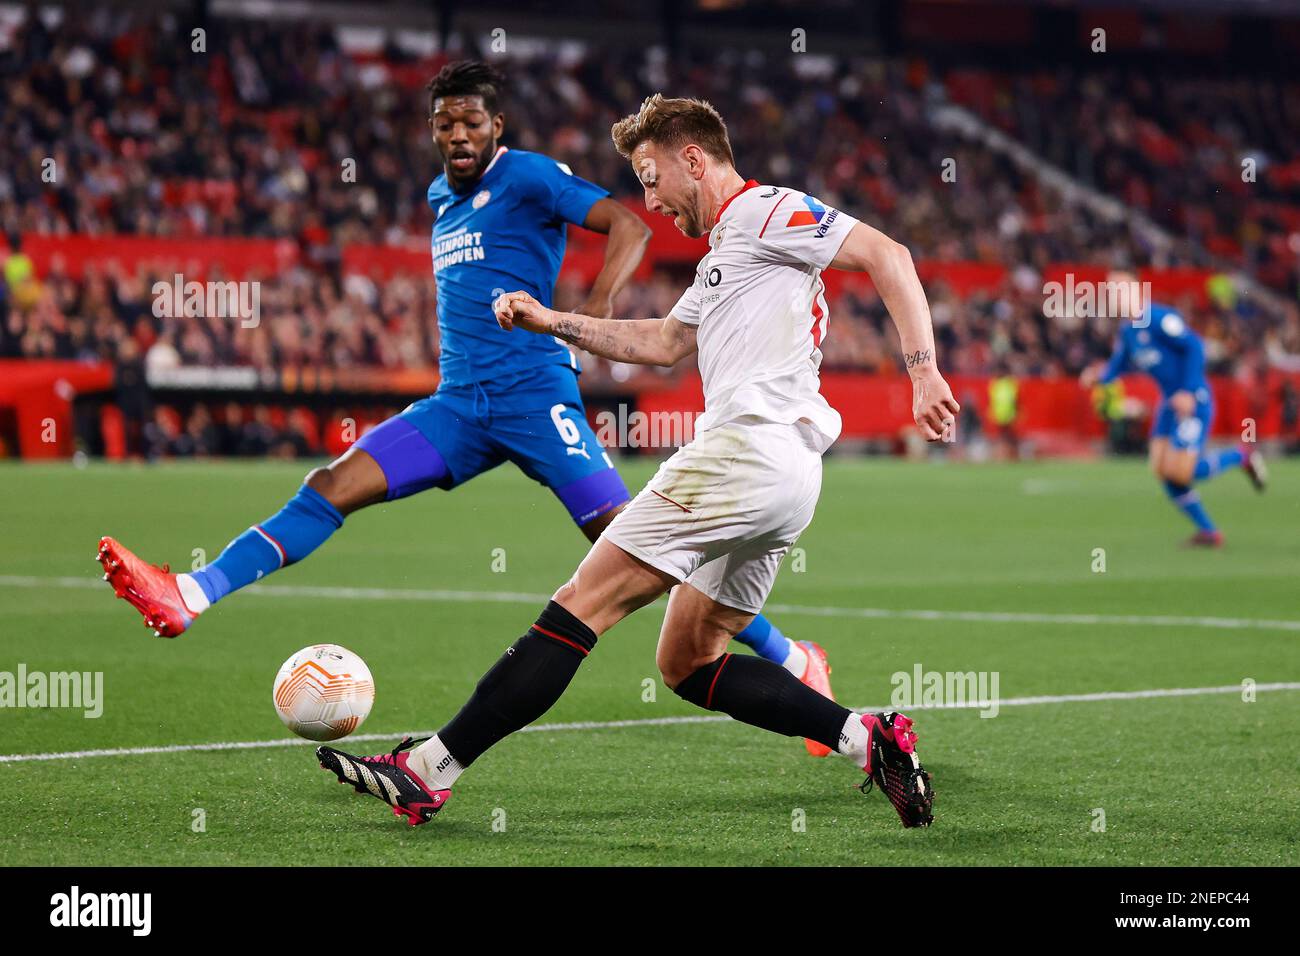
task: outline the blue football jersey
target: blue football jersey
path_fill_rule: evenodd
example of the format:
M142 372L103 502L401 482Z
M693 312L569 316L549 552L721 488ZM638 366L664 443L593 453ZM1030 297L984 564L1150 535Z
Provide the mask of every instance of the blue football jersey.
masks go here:
M501 147L479 181L463 192L454 192L443 173L430 185L426 198L436 217L432 230L432 259L437 291L437 309L441 343L440 366L442 380L449 385L461 385L514 375L543 364L563 364L577 370L577 360L566 345L553 337L500 329L491 311L492 301L502 293L523 289L549 308L566 247L566 223L582 224L593 205L608 192L572 174L566 167L543 155Z
M1124 322L1118 333L1116 347L1100 379L1104 384L1129 371L1143 372L1156 380L1165 398L1180 390L1192 392L1200 401L1208 400L1209 391L1205 373L1204 349L1200 337L1188 327L1184 319L1172 308L1153 303L1139 322Z

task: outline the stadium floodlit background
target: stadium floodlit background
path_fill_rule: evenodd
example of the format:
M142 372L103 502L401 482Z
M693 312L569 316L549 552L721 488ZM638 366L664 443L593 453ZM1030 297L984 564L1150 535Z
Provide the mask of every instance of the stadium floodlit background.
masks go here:
M10 863L412 862L1296 864L1300 813L1297 498L1300 431L1300 2L774 2L338 3L209 2L0 5L0 227L0 669L103 672L104 714L0 708L0 831ZM903 833L883 800L852 793L845 770L729 721L703 720L657 682L652 651L661 611L649 608L613 633L539 729L509 740L467 774L447 812L416 834L380 828L373 807L325 785L309 753L286 737L269 703L274 669L298 646L332 640L361 653L375 674L379 700L364 733L436 728L586 549L548 493L513 469L360 514L313 559L207 614L202 627L172 643L145 640L138 618L100 583L92 555L99 534L115 534L148 559L188 567L281 503L309 468L437 385L438 336L425 190L440 168L428 136L425 83L448 59L488 58L507 74L505 144L548 154L628 203L655 231L643 264L615 307L619 317L665 316L706 248L642 209L637 181L609 144L609 126L653 91L708 98L727 120L742 175L801 188L871 223L911 248L933 312L940 363L964 409L953 442L926 446L911 424L910 391L889 317L866 277L828 274L822 391L845 418L815 522L779 578L769 615L789 633L827 647L840 699L852 706L889 703L897 673L998 675L1001 708L988 720L975 707L921 709L917 724L937 792L935 828ZM1203 336L1218 407L1213 441L1262 448L1274 474L1266 496L1227 474L1202 491L1228 540L1221 552L1180 551L1186 529L1142 459L1156 388L1138 376L1090 393L1076 376L1112 350L1114 322L1044 309L1049 283L1098 279L1129 267ZM687 415L703 407L694 361L665 371L582 357L588 413ZM154 284L175 277L258 283L261 319L156 316ZM602 262L603 238L573 228L556 303L576 307ZM611 447L630 488L641 486L665 448ZM306 818L331 838L306 845L295 835ZM64 813L71 787L87 814Z

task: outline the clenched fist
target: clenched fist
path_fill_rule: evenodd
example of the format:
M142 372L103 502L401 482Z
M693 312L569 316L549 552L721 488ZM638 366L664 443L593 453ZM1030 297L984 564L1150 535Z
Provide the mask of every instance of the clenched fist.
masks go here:
M555 313L542 305L527 292L517 291L503 294L494 300L493 307L494 314L501 328L508 331L517 327L533 332L546 334L552 331Z
M955 423L960 406L953 396L949 386L937 370L931 369L913 377L913 412L915 421L926 440L932 442L942 440Z

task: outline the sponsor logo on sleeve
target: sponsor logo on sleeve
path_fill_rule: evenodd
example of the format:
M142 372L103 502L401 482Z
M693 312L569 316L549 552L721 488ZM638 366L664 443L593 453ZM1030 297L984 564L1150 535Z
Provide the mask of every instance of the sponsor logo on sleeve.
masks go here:
M791 214L787 222L787 228L816 225L815 238L819 239L824 237L838 217L839 211L835 209L826 207L813 197L805 195L802 200L806 208L797 210Z
M798 210L792 213L787 223L787 227L795 227L819 224L826 212L826 207L819 203L815 198L805 195L802 201L807 208Z
M814 234L817 239L823 238L827 233L830 227L838 217L839 211L831 208Z

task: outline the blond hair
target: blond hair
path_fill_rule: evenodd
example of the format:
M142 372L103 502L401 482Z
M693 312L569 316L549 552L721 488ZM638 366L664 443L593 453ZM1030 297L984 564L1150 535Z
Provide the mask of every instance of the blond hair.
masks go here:
M626 159L644 141L667 147L679 147L690 144L698 145L705 153L734 167L734 159L725 123L716 109L706 101L692 98L666 98L658 92L644 100L639 110L616 122L610 131L616 149Z

